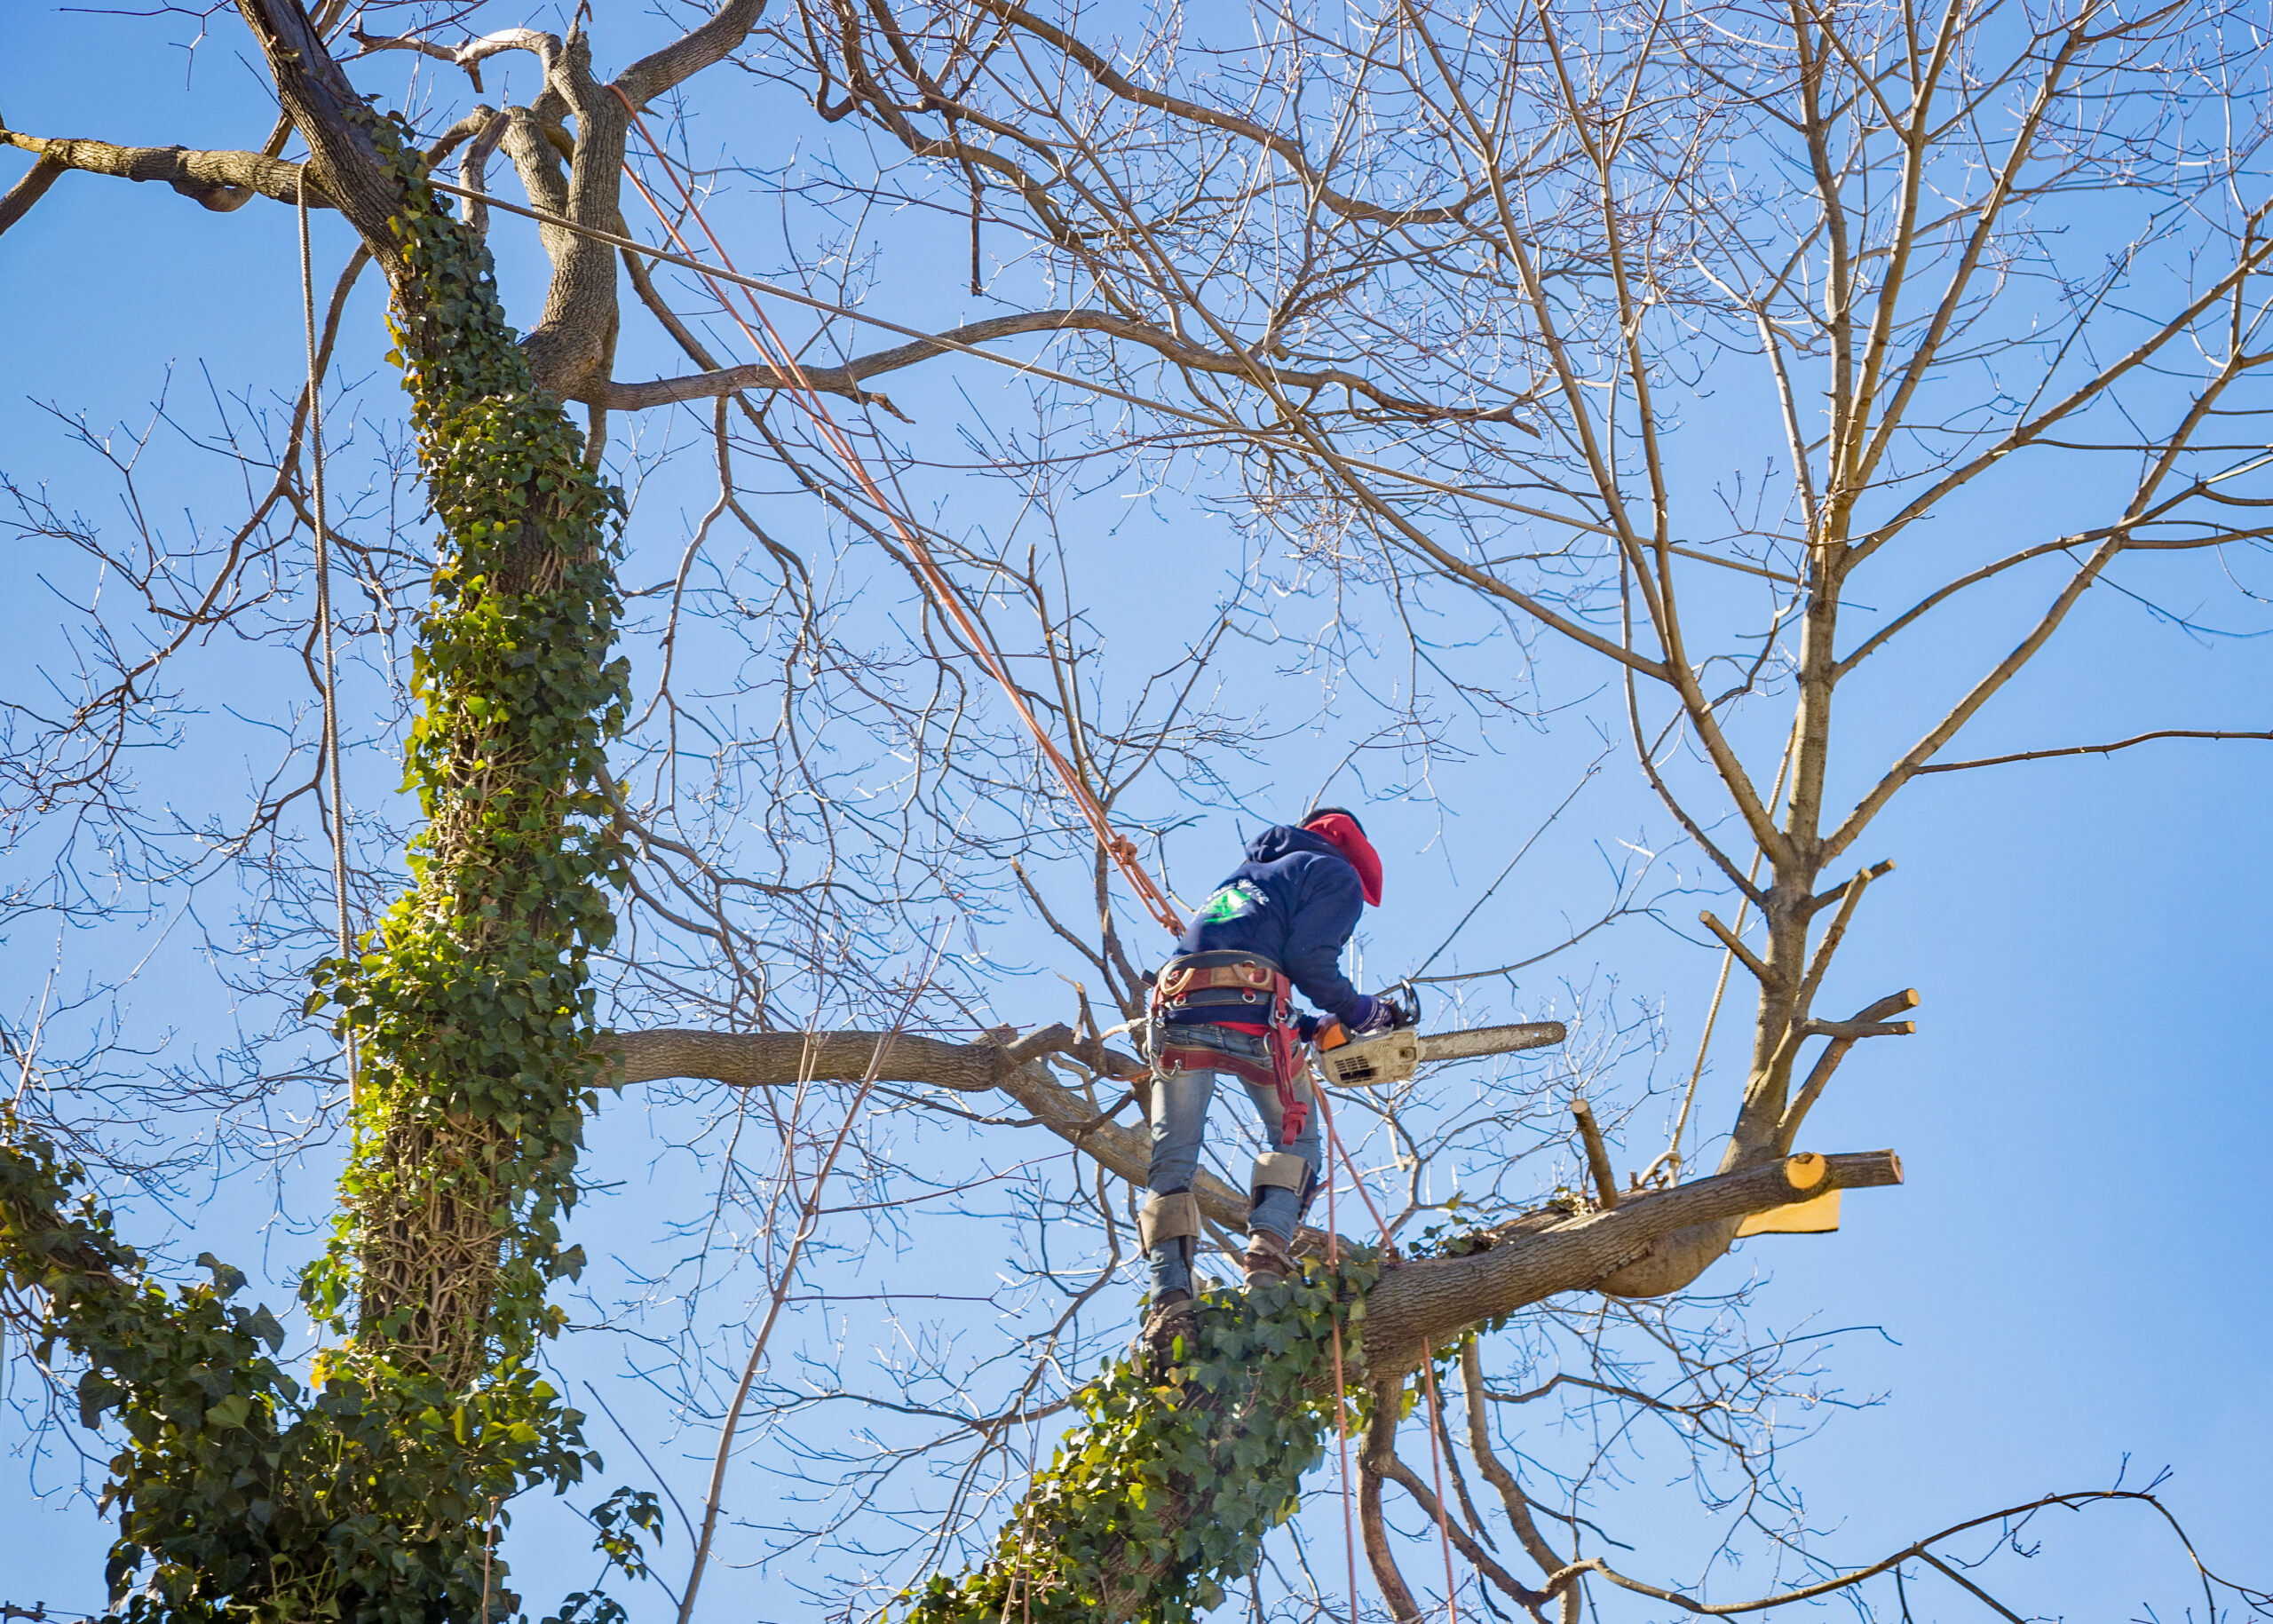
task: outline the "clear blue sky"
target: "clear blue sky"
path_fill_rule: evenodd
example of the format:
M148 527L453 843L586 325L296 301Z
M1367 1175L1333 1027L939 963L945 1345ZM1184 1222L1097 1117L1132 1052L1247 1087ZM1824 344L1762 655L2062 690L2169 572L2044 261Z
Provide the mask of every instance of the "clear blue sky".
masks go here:
M1749 1242L1707 1284L1763 1275L1756 1326L1881 1328L1842 1341L1826 1381L1847 1398L1884 1395L1790 1462L1829 1551L1855 1559L1997 1503L2170 1470L2169 1498L2210 1563L2264 1584L2273 1512L2273 1315L2263 1249L2273 1218L2268 867L2256 830L2273 778L2273 745L2154 745L2118 756L1952 774L1913 788L1856 856L1897 859L1841 963L1837 1002L1913 984L1924 994L1917 1038L1866 1048L1814 1118L1805 1142L1828 1151L1895 1146L1909 1173L1904 1188L1850 1196L1840 1235ZM0 245L0 471L106 527L124 523L115 484L50 412L139 425L162 390L190 428L210 424L210 393L288 400L301 365L293 214L268 202L211 215L162 187L69 175ZM12 128L131 142L256 146L272 117L265 88L226 13L193 58L178 47L184 25L14 5L0 17L0 108ZM2273 650L2262 638L2189 638L2107 593L1980 726L1971 753L2118 736L2158 725L2263 728ZM1391 905L1368 922L1365 961L1376 978L1423 958L1598 746L1579 725L1498 733L1410 801L1366 813L1391 867ZM2182 1555L2142 1515L2100 1511L2082 1525L2039 1526L2046 1549L2008 1592L2033 1612L2080 1619L2173 1618L2191 1601ZM1109 491L1070 521L1113 536L1082 559L1109 646L1139 657L1178 580L1212 580L1224 529L1192 503L1129 503ZM1466 964L1521 956L1600 895L1595 846L1663 833L1622 757L1461 944ZM78 1612L99 1605L100 1530L64 1463L11 1460L0 1493L0 1600ZM198 746L147 764L152 796L193 809L237 794L270 716L302 680L284 650L220 648L200 665ZM1691 1053L1718 956L1644 921L1607 934L1556 970L1660 1004L1668 1048L1659 1089ZM1250 816L1210 812L1171 843L1178 889L1197 895L1263 813L1299 802L1350 744L1327 726L1244 772ZM83 579L67 551L11 546L6 689L36 693ZM647 1247L674 1175L653 1129L610 1127L594 1165L629 1187L586 1216L596 1256ZM134 991L128 1026L208 1054L229 1042L236 1013L188 958ZM233 497L222 466L162 429L138 473L150 515L170 529L224 523ZM630 577L668 570L708 495L698 456L639 493ZM178 1220L279 1279L312 1243L280 1225L252 1240L270 1196L237 1190ZM2015 591L1966 612L1885 679L1893 694L1952 680L2009 627ZM1641 1541L1674 1578L1704 1525L1669 1460L1637 1472ZM364 447L395 407L373 282L354 305L342 369L376 377L360 397ZM1002 409L1002 380L973 364L896 383L894 398L935 426L975 400ZM764 1571L713 1574L704 1611L715 1619L818 1617ZM34 1002L57 947L52 926L25 920L0 945L0 985L12 1013ZM908 320L954 319L960 281L886 266L877 304ZM541 286L532 239L510 222L496 231L510 309L527 321ZM1317 686L1258 652L1244 668L1288 717L1317 709ZM911 1271L993 1267L943 1226L909 1241ZM1006 986L994 1013L1020 1022L1059 1017L1057 984L1045 976ZM1548 653L1540 685L1585 716L1601 674ZM535 1578L563 1536L540 1516L516 1557L533 1600L567 1587ZM1744 1006L1732 998L1710 1073L1727 1094L1743 1070ZM65 981L100 971L123 938L91 933L64 941ZM2198 597L2213 623L2255 631L2262 619L2206 578ZM1014 920L987 947L1010 959L1048 962L1036 926ZM647 335L631 336L623 375L670 364ZM763 133L764 101L737 88L733 127ZM1561 995L1545 972L1512 1000L1526 1014ZM1656 1105L1635 1118L1633 1161L1655 1153ZM2059 502L2055 491L2006 496L2015 523ZM340 263L344 228L318 220L319 265ZM995 1155L1000 1144L939 1139L942 1156ZM627 1477L630 1454L602 1426L613 1481ZM736 1506L761 1522L771 1484L749 1484ZM1708 424L1689 454L1703 468L1719 449ZM404 75L393 66L360 82L394 94ZM669 1442L691 1459L709 1446L698 1429ZM1920 1617L1966 1616L1943 1592ZM961 514L1002 515L960 487ZM10 1397L34 1391L28 1373L11 1364ZM294 1188L321 1188L321 1152ZM0 154L0 184L27 165Z

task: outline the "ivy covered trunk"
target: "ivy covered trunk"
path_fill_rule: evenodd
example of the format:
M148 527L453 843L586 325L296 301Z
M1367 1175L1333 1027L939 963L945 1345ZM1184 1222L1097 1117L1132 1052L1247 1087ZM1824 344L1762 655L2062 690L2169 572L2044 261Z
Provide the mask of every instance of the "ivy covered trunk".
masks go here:
M622 718L623 662L609 659L618 606L613 575L614 495L584 465L582 440L557 400L537 392L495 294L481 242L415 185L393 224L407 270L398 285L396 335L432 504L441 527L432 597L414 656L415 722L406 773L428 822L408 854L413 880L357 963L329 966L330 991L360 1042L362 1067L337 1237L315 1292L336 1320L352 1297L360 1351L463 1387L503 1357L523 1358L547 1327L546 1286L576 1260L559 1245L558 1219L573 1200L583 1113L595 1105L594 1010L586 956L612 933L606 884L620 859L596 788L604 741Z
M428 821L408 856L412 883L352 961L321 965L312 1009L330 1002L360 1048L352 1141L331 1245L302 1281L302 1297L343 1343L318 1354L311 1386L273 1362L283 1332L268 1311L234 1304L243 1275L208 1257L211 1283L166 1291L91 1198L74 1194L84 1174L20 1127L0 1137L0 1277L46 1298L44 1337L80 1356L82 1421L123 1430L104 1494L121 1526L107 1569L115 1615L132 1620L441 1624L507 1617L519 1607L491 1549L502 1504L539 1483L564 1489L586 1470L580 1421L534 1369L535 1347L558 1323L546 1288L576 1264L559 1241L598 1066L587 956L611 934L607 886L621 860L595 788L604 743L622 716L623 662L612 660L615 496L584 463L582 441L556 400L537 391L497 300L481 240L440 209L403 130L349 108L390 189L395 335L439 534L432 602L418 639L408 777Z
M1346 1403L1351 1431L1362 1431L1366 1398L1362 1340L1366 1294L1380 1276L1379 1260L1363 1252L1331 1266L1314 1259L1282 1283L1243 1292L1213 1291L1148 1328L1148 1338L1073 1396L1081 1418L1029 1485L983 1562L959 1576L936 1575L900 1596L904 1624L1118 1624L1126 1620L1187 1624L1224 1600L1224 1587L1255 1570L1265 1535L1295 1513L1303 1477L1320 1459Z

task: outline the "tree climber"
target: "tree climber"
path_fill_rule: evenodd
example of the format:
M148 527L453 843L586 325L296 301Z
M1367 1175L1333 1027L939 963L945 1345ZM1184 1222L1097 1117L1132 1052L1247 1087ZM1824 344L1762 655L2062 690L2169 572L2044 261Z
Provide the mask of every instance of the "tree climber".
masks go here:
M1271 1145L1256 1159L1251 1177L1249 1240L1242 1262L1248 1287L1277 1282L1291 1271L1293 1232L1321 1176L1323 1159L1307 1078L1296 1075L1299 1047L1314 1034L1323 1018L1293 1016L1289 996L1295 989L1355 1035L1382 1031L1407 1018L1390 1002L1360 993L1341 972L1338 960L1366 904L1380 905L1382 875L1380 860L1353 814L1329 806L1311 812L1297 826L1272 826L1248 844L1246 861L1208 899L1153 983L1150 1032L1153 1066L1148 1195L1139 1217L1155 1311L1191 1301L1192 1250L1201 1232L1192 1185L1196 1178L1205 1123L1219 1073L1243 1082Z

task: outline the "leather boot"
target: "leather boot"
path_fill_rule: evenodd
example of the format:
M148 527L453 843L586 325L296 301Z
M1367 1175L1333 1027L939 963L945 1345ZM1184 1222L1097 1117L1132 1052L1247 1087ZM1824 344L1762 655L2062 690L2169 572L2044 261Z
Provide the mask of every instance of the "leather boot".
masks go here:
M1269 1232L1258 1230L1252 1233L1243 1256L1246 1286L1250 1290L1279 1283L1295 1269L1295 1262L1285 1243Z

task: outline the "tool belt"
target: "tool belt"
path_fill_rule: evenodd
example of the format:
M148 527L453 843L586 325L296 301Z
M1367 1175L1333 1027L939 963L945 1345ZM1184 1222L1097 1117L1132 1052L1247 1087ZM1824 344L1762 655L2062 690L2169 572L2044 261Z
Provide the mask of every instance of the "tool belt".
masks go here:
M1157 1073L1178 1070L1230 1071L1248 1082L1273 1088L1281 1109L1280 1144L1292 1145L1300 1137L1310 1109L1309 1101L1295 1088L1297 1043L1292 1018L1290 981L1278 965L1262 955L1237 950L1216 950L1182 955L1168 962L1154 978L1150 1013L1150 1050ZM1268 1068L1212 1046L1194 1042L1178 1043L1169 1014L1185 1011L1203 1021L1258 1021L1265 1026Z

